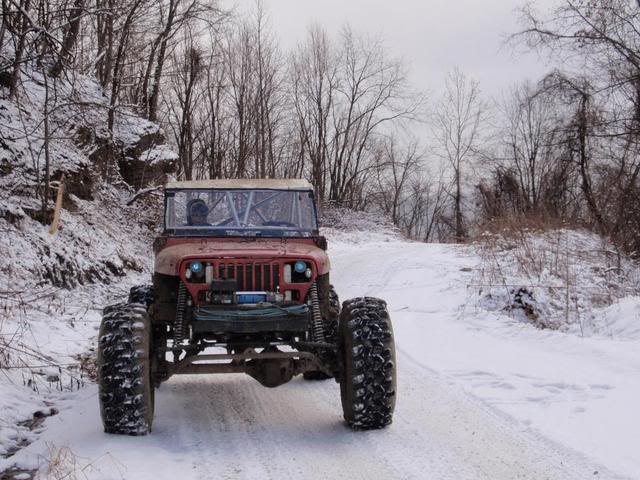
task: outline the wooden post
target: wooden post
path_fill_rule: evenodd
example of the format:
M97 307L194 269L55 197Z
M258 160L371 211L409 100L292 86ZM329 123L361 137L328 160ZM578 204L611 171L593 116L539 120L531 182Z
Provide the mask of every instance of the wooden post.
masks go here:
M59 182L59 183L53 219L49 232L53 236L58 230L59 223L64 191L64 182L65 178L63 173Z

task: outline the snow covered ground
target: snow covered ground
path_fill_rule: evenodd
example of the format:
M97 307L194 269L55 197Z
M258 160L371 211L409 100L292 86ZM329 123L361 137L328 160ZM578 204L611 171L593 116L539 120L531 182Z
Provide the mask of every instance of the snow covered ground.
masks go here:
M29 399L17 398L0 432L11 433L11 424L32 414L23 406L40 402L42 409L52 406L61 412L46 419L39 434L18 432L34 442L0 463L0 471L14 464L27 470L39 467L41 478L61 478L73 471L76 478L107 479L299 478L568 479L605 478L640 478L640 428L636 400L640 394L640 339L628 329L616 329L616 324L632 325L640 321L640 300L629 297L606 308L611 328L606 335L578 336L575 331L540 330L511 314L481 309L471 285L482 262L472 247L410 243L393 234L346 234L330 229L333 279L342 298L369 294L387 299L394 323L398 348L399 393L394 425L381 432L351 432L342 425L338 385L331 381L311 383L298 379L275 390L266 389L247 376L176 376L157 391L154 430L150 437L118 437L102 434L95 385L57 390ZM37 318L30 329L37 343L55 342L46 348L53 354L71 357L92 345L99 320L98 313L85 307L96 289L102 292L97 302L125 294L128 284L140 278L129 278L106 294L104 287L83 287L78 295L63 296L66 310ZM57 331L48 331L50 318L62 318ZM28 386L10 390L30 397Z
M640 479L640 419L634 406L640 392L640 343L637 336L594 336L585 338L569 333L539 329L501 312L488 312L470 305L468 286L472 281L479 260L468 248L448 245L391 244L372 247L364 251L360 248L334 254L336 269L350 272L335 279L339 290L349 296L365 294L385 296L392 312L400 353L428 370L427 375L435 373L453 382L494 408L511 416L522 430L539 433L552 440L573 449L623 475ZM630 298L607 309L613 331L617 322L624 325L640 322L640 302L638 298ZM370 277L376 271L380 279L363 286L360 279Z

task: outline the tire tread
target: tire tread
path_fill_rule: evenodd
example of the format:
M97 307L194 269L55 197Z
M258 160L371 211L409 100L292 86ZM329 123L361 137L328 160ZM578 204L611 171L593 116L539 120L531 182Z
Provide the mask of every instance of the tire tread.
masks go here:
M340 349L344 364L340 381L342 402L345 422L352 428L358 430L381 429L392 423L393 412L395 407L396 391L396 373L395 348L391 321L384 301L373 297L360 297L344 302L340 322Z
M104 310L99 336L98 353L98 379L100 408L105 433L132 435L145 435L150 432L153 414L153 389L150 372L150 325L145 305L139 303L109 305Z

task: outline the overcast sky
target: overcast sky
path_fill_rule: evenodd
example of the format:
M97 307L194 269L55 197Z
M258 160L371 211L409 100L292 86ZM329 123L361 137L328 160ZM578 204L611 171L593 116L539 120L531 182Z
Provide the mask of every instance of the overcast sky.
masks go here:
M416 88L436 93L441 89L446 73L455 66L461 67L463 71L479 80L484 93L493 95L518 80L528 77L537 77L546 70L545 64L534 55L515 55L510 48L503 46L504 37L518 30L518 18L514 10L525 0L264 0L274 29L285 49L292 47L304 37L308 25L315 21L333 33L347 22L359 31L382 35L389 50L393 55L403 57ZM236 5L242 7L253 5L254 0L235 0ZM537 0L541 7L555 4L559 0Z

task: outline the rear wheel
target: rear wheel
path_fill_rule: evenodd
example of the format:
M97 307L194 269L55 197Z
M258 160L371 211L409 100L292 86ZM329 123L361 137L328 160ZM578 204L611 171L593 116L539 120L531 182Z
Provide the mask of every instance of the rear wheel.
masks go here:
M338 326L341 308L338 295L333 285L330 285L329 290L329 297L328 308L326 312L323 312L323 332L326 343L336 344L337 338ZM321 371L308 371L303 374L303 378L306 380L324 380L332 378L334 377Z
M384 300L364 296L344 302L339 325L339 352L343 363L340 379L341 398L345 422L353 429L378 429L389 425L392 421L396 395L396 379L395 348L391 321Z
M105 308L99 335L98 356L98 377L100 409L105 433L133 435L145 435L151 431L154 408L154 394L152 378L152 351L151 326L144 304L117 304Z

